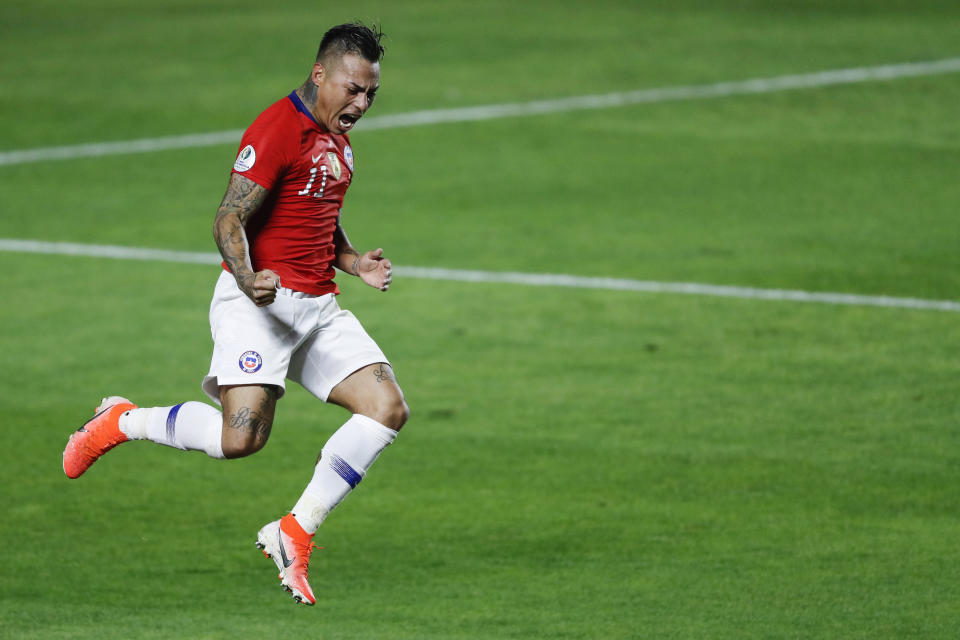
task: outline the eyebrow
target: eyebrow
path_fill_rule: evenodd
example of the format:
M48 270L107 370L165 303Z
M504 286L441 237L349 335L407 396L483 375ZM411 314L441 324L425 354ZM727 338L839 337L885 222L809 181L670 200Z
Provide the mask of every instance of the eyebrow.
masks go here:
M379 84L369 89L352 81L347 82L354 88L365 91L370 92L374 92L378 90Z

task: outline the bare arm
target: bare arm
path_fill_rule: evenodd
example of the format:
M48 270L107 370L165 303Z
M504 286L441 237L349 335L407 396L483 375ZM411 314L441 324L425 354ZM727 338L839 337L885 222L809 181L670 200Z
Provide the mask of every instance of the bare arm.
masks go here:
M350 243L342 226L339 215L334 235L335 255L334 266L342 271L351 275L358 275L356 262L361 258L359 253Z
M350 243L338 217L337 225L334 234L335 255L334 266L344 272L359 277L367 284L382 291L387 291L392 280L392 263L387 259L383 258L383 249L378 249L361 254Z
M225 262L237 281L239 287L257 306L264 306L273 302L280 280L270 269L254 273L249 253L249 246L245 230L247 223L260 208L268 195L268 191L253 181L235 173L231 177L225 194L216 214L213 226L213 234L219 250Z

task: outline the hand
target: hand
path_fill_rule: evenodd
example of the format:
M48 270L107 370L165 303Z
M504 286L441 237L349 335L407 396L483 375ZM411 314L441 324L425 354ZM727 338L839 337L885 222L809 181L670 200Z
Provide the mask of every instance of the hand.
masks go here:
M356 266L357 275L367 284L382 291L387 291L392 281L392 265L390 261L382 257L383 251L382 247L373 251L369 251L363 254L357 259Z
M238 279L238 284L242 291L259 307L263 307L272 304L275 300L277 291L280 286L280 279L278 275L269 269L265 269L254 274L250 274L244 277Z

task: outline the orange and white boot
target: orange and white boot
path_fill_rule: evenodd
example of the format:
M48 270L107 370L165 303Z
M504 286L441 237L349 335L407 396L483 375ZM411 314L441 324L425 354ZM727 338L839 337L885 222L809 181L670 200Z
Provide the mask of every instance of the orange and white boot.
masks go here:
M321 549L312 542L313 536L304 531L291 513L266 525L259 530L256 545L268 558L273 559L280 571L279 575L282 585L292 596L295 601L308 605L316 604L316 599L308 582L308 567L311 553L314 548Z
M138 407L124 397L112 396L102 400L100 405L95 409L95 415L75 432L71 436L63 453L63 468L68 478L79 478L98 458L117 445L128 440L127 436L119 429L119 419L121 414Z

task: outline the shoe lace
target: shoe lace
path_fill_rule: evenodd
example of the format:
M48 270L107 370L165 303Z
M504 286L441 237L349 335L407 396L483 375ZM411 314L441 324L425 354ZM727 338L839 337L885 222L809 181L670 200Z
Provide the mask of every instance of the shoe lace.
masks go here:
M324 547L317 545L311 540L303 542L294 539L294 547L296 555L302 561L304 569L304 576L308 575L308 570L310 557L314 549L323 550Z

